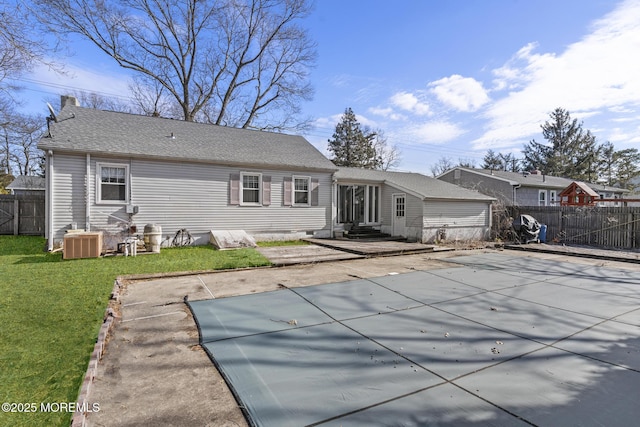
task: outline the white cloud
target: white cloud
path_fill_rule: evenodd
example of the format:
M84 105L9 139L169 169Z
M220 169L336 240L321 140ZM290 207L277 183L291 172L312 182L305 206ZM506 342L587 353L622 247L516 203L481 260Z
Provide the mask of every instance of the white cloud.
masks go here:
M400 92L393 95L390 99L391 103L395 106L401 109L412 113L418 115L425 115L429 114L430 110L428 104L420 101L417 96L411 93L405 92Z
M474 79L455 74L430 83L431 92L444 104L463 112L469 112L476 111L490 100L485 89L481 83Z
M406 116L398 113L392 108L390 107L383 108L379 107L372 107L368 109L368 112L374 115L380 116L394 121L406 120Z
M472 142L475 149L507 147L521 144L534 137L540 137L540 124L548 119L548 113L558 107L566 108L576 119L596 114L604 114L629 109L636 110L640 104L640 61L633 59L633 55L640 49L640 2L635 0L621 3L615 10L596 22L591 33L569 46L560 54L538 54L534 52L536 45L531 43L519 50L509 62L494 72L496 89L507 88L511 90L505 97L491 104L485 115L489 120L484 135ZM603 135L603 139L608 139L608 135Z
M537 54L533 51L538 47L538 43L529 43L513 55L502 67L492 70L495 77L493 90L501 90L505 89L512 90L516 90L521 89L535 78L536 72L543 69L552 62L555 57L553 54Z
M430 144L442 144L453 140L465 133L465 130L464 130L455 124L445 121L433 121L411 127L405 130L406 138L408 138L407 143Z

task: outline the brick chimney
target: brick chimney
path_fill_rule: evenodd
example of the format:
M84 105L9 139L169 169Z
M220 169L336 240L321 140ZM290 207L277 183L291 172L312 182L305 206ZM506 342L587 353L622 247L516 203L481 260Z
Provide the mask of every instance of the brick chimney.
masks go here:
M61 109L68 105L73 106L80 106L78 99L76 97L69 95L62 95L61 98Z

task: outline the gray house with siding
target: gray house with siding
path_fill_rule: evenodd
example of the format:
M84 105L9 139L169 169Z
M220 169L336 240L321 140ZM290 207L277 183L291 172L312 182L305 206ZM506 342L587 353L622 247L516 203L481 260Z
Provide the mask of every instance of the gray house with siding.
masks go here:
M355 223L369 225L393 236L403 236L419 242L431 242L435 240L483 240L488 237L491 226L491 205L494 198L417 173L395 172L349 168L340 168L336 174L335 206L337 210L335 227L337 231L344 230L345 224Z
M66 231L73 228L105 232L105 246L112 249L134 223L141 230L148 223L160 224L165 240L181 229L187 229L198 243L206 243L211 229L229 230L242 229L259 238L298 238L302 236L329 237L332 211L331 207L332 177L338 168L302 137L98 110L79 107L73 98L69 98L50 126L50 132L37 145L46 153L46 233L50 249L60 244Z
M8 190L14 195L19 195L26 196L31 195L40 196L44 195L45 185L45 179L39 176L31 176L19 175L5 188Z
M393 235L424 242L440 239L485 239L489 233L493 198L415 173L389 172L337 167L302 137L83 108L71 97L63 97L63 109L49 122L49 134L40 140L38 147L46 152L46 235L50 251L60 245L69 230L103 231L105 249L114 249L136 226L138 235L146 224L160 224L165 246L180 229L187 229L199 245L208 242L210 230L243 230L258 240L294 239L305 237L333 237L348 224L367 225Z
M575 181L570 179L542 174L540 171L524 172L523 173L493 170L459 167L455 167L438 176L436 179L478 191L496 198L508 206L555 206L560 205L559 194ZM598 184L588 183L589 187L599 194L600 198L607 199L621 199L629 190ZM617 206L618 202L603 202L602 204Z

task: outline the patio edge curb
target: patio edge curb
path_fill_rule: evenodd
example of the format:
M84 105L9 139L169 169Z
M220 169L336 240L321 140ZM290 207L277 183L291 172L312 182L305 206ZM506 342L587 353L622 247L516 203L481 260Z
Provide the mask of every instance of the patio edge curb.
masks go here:
M77 400L77 408L82 408L81 412L75 411L71 421L71 427L85 427L87 422L87 414L91 412L92 407L88 403L92 385L95 377L97 374L98 366L105 348L107 339L119 316L112 306L118 302L120 298L120 292L122 285L120 282L120 277L115 279L109 303L104 315L103 322L100 328L97 339L90 357L87 369L79 393Z

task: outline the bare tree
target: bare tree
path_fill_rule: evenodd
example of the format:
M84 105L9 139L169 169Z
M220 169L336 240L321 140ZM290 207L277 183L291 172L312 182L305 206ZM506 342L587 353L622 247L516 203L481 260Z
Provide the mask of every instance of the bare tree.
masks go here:
M125 112L130 113L135 111L134 107L129 102L113 97L103 95L95 92L85 91L74 91L70 94L76 98L81 106L88 108L121 112Z
M385 171L395 167L400 163L401 157L401 153L397 146L393 145L393 146L388 145L387 138L382 129L372 130L366 125L363 130L365 134L370 136L377 159L376 165L376 169L384 170Z
M444 156L439 158L436 163L432 165L430 169L433 176L435 177L441 174L454 167L454 163L451 158L450 158Z
M297 128L301 102L311 98L312 90L308 82L308 71L315 61L315 46L304 29L296 23L311 11L307 0L187 0L178 2L167 0L116 0L107 2L99 0L35 0L40 21L58 35L78 34L92 42L121 66L143 77L143 81L159 84L180 108L182 119L189 121L206 119L216 124L247 128L274 129Z
M7 80L16 78L28 71L38 62L45 62L44 57L47 46L43 40L37 38L37 32L32 31L31 16L20 1L0 3L0 112L8 114L16 102L15 91L19 90L19 86ZM58 66L52 62L46 62L51 67L59 71Z
M170 98L167 97L165 88L158 81L144 78L144 76L137 76L129 87L133 94L134 104L134 110L138 110L144 114L150 116L157 117L161 116L166 117L175 117L174 108Z
M0 133L2 140L2 145L0 148L0 163L2 167L2 172L8 175L35 175L41 173L41 163L40 158L42 154L37 148L37 143L43 133L44 123L40 117L15 114L0 127Z
M476 160L472 158L459 158L458 161L458 166L468 168L475 168L476 166Z

